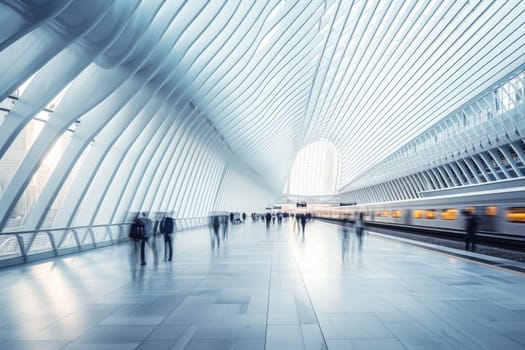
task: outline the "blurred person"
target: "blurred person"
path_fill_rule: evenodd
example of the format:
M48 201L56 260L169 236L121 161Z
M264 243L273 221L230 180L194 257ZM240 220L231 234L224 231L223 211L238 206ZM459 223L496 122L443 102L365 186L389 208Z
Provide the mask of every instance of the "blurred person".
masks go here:
M218 215L214 215L212 218L212 225L213 235L212 250L214 247L216 242L218 249L220 246L220 239L219 232L220 224L220 220Z
M166 215L161 221L159 226L160 228L160 232L163 236L164 240L164 260L172 261L173 250L172 235L174 228L174 219Z
M358 244L358 250L360 254L362 251L363 239L364 227L363 212L359 212L356 218L355 224L354 229L355 227L355 232Z
M463 213L466 217L465 222L465 229L466 233L465 238L465 250L467 251L471 250L473 253L475 250L475 234L477 230L478 220L476 214L468 210L463 210L462 214Z
M161 235L159 229L160 222L162 218L160 214L158 214L153 224L153 233L151 239L151 248L153 255L153 263L155 268L157 268L158 267L159 257L158 255L159 247L160 246L158 241Z
M208 218L208 224L210 240L210 244L213 251L215 244L215 235L213 230L214 218L214 214L210 214Z
M348 250L350 238L350 224L349 219L345 217L343 221L341 229L342 248L341 252L342 256L343 263L348 254Z
M146 213L144 211L140 220L144 226L144 235L141 241L141 266L142 266L146 265L145 252L146 244L147 242L149 246L148 240L153 236L153 224L152 220L148 218Z
M269 229L270 225L270 224L272 217L271 213L267 212L266 215L266 228Z
M129 259L132 276L135 279L136 268L139 260L139 256L140 244L144 235L144 227L139 215L137 214L133 224L131 224L130 229L129 236L131 244L130 249L130 254Z
M307 219L307 215L305 214L301 214L300 217L300 223L301 225L303 238L304 238L305 232L305 227Z
M220 224L223 225L222 235L224 241L227 237L228 231L228 216L224 215L225 216L221 216Z
M242 214L242 218L243 224L246 220L246 214L244 211Z
M160 214L158 214L157 213L156 218L153 222L153 230L154 236L159 232L159 228L160 222L162 218Z
M281 225L282 223L282 214L280 211L277 215L278 224Z

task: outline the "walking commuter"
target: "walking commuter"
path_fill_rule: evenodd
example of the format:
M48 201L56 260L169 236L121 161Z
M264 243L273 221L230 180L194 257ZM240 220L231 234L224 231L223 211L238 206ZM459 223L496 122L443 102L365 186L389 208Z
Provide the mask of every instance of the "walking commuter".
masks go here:
M303 239L304 237L305 231L305 227L307 218L306 214L301 214L300 216L300 220L302 231Z
M172 261L173 251L172 235L174 227L174 219L170 217L166 216L162 220L160 224L160 231L163 236L164 240L164 259L168 261Z
M360 211L356 217L355 226L355 231L358 243L358 249L359 253L362 251L363 239L364 226L363 219L363 213L361 212Z
M212 219L212 226L214 238L212 244L212 250L214 247L216 241L217 245L218 249L220 246L220 237L219 232L220 224L220 220L218 215L214 215Z
M155 221L153 221L153 236L156 236L160 231L159 230L160 223L162 218L160 214L158 214Z
M225 216L221 216L221 222L220 222L223 226L222 235L224 241L227 237L228 233L228 227L229 223L228 220L228 216L224 215Z
M144 226L138 215L130 228L129 237L131 241L130 264L132 272L134 278L134 273L139 257L139 253L141 242L144 236Z
M271 213L267 212L265 216L265 218L266 228L269 229L270 225L270 224L272 217Z
M467 251L471 250L473 253L475 250L475 234L477 230L478 220L476 214L468 210L464 210L463 213L466 217L465 224L466 224L465 229L466 233L465 242L465 250Z
M153 224L152 220L148 218L145 212L143 212L141 217L140 220L142 223L144 227L144 235L141 242L141 264L142 266L146 265L145 253L145 249L146 243L148 243L149 238L153 236Z
M243 224L246 220L246 218L247 216L245 212L244 213L243 211L242 216Z
M350 224L349 220L345 217L343 221L341 230L342 248L341 252L343 263L348 254L348 249L350 237L350 229L349 231Z

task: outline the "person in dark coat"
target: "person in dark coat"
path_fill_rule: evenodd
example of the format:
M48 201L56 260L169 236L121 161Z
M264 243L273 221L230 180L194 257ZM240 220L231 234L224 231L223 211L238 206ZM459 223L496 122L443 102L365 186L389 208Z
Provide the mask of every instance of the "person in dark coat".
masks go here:
M160 223L160 232L163 234L165 246L164 253L164 259L170 261L172 260L173 250L172 238L172 234L174 229L174 219L167 216L162 219Z
M267 212L265 218L266 224L266 228L269 229L270 225L270 224L272 217L271 213Z
M304 238L305 230L305 226L307 219L307 215L303 213L304 214L301 214L300 218L300 222L302 230L302 234Z
M149 238L153 237L153 224L152 220L148 218L146 213L144 211L141 218L140 219L144 226L144 236L141 241L141 264L142 266L146 265L145 253L145 249L146 243L148 243Z
M357 215L355 222L355 232L358 244L358 249L360 253L362 250L363 241L364 225L364 217L363 212L359 212Z
M477 218L475 214L467 210L464 210L463 213L466 217L465 222L465 229L466 233L465 242L465 250L470 251L469 247L473 253L475 250L475 234L477 230L478 222Z
M215 239L216 244L217 242L217 246L219 249L220 245L220 237L219 233L220 223L220 219L218 215L215 215L212 220L212 224L213 232Z

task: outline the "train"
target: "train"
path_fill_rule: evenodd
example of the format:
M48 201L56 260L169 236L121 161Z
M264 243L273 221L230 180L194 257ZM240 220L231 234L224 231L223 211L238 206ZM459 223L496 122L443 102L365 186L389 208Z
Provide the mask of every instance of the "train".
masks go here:
M525 187L475 192L463 194L446 195L419 199L365 204L357 204L314 208L309 211L316 217L335 220L347 219L353 221L358 213L362 212L365 222L397 226L407 226L413 228L435 229L456 231L465 229L465 218L464 211L475 213L478 218L478 232L516 236L525 236Z

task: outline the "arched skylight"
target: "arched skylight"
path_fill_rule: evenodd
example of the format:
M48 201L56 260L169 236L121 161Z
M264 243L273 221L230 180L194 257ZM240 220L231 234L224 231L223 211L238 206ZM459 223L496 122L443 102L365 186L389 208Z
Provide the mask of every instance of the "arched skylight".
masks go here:
M339 176L339 155L335 146L331 143L325 140L320 140L304 147L296 156L292 169L287 193L295 195L320 195L335 194Z

